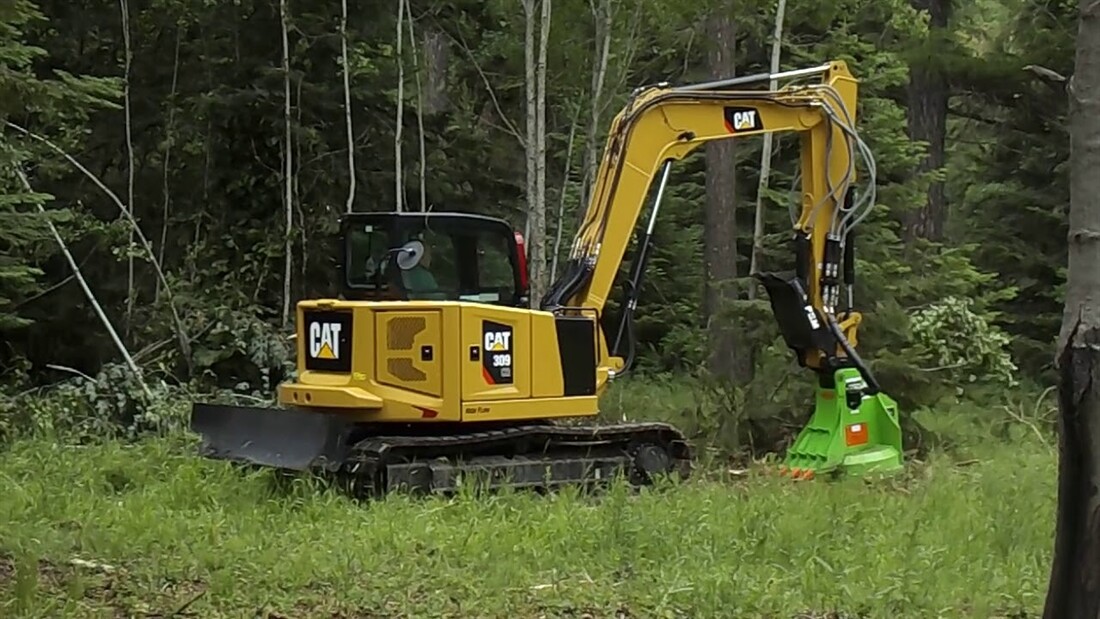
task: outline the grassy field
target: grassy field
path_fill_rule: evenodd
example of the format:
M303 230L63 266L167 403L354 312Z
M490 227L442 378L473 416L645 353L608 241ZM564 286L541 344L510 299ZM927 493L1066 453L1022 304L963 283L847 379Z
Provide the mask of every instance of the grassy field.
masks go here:
M1010 444L988 441L912 464L903 478L890 481L792 482L758 471L730 477L702 476L686 484L634 494L617 488L602 496L505 494L494 497L415 500L398 497L365 505L303 484L279 491L263 477L191 457L190 446L174 441L63 447L44 440L21 441L0 454L0 617L515 617L1024 617L1038 614L1045 593L1055 505L1055 454L1037 438L1023 433Z

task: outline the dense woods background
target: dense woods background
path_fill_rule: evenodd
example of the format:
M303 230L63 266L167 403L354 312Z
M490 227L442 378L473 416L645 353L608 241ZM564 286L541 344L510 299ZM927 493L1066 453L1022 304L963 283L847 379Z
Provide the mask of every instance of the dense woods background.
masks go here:
M504 216L531 239L532 272L543 286L566 253L602 148L606 125L633 87L660 81L682 83L768 70L777 7L773 1L534 0L353 2L160 0L132 5L126 0L0 1L0 183L0 381L8 407L33 389L70 379L86 406L127 408L142 386L108 382L128 376L124 359L88 295L94 295L153 392L228 390L264 398L292 366L288 316L296 299L333 292L331 233L345 210L465 210ZM1068 198L1064 81L1072 73L1076 10L1069 0L820 0L786 5L779 62L785 70L843 58L861 80L860 127L878 162L878 207L859 232L857 302L867 314L859 344L884 384L908 410L978 401L993 407L1050 385L1064 279ZM813 392L777 336L765 298L749 281L757 203L763 208L760 268L783 268L798 145L793 136L776 136L768 183L760 190L761 138L704 150L674 169L637 318L641 352L637 372L657 381L690 377L721 390L725 410L758 421L803 413Z

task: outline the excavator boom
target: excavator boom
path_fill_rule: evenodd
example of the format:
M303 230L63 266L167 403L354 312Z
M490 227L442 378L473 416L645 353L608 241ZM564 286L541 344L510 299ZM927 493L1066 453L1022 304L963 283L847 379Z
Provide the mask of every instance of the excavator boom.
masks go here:
M876 162L855 129L858 85L843 61L834 62L777 75L758 75L680 87L663 84L637 90L612 123L588 209L572 245L569 263L542 300L543 309L560 312L586 308L602 311L656 175L664 169L658 194L628 290L636 296L648 251L648 243L670 165L710 142L792 131L800 137L801 193L791 239L795 265L791 272L756 274L766 289L783 337L801 364L819 375L817 404L813 417L788 456L796 475L846 466L849 470L896 470L902 463L896 403L886 395L855 350L857 328L863 317L853 306L854 262L854 229L874 206ZM625 327L621 327L613 349L601 338L601 375L614 377L630 364L617 355ZM858 198L854 190L860 158L869 176L865 191ZM775 79L795 82L774 90L748 88ZM625 302L623 325L630 324L637 297ZM847 288L842 310L842 284Z

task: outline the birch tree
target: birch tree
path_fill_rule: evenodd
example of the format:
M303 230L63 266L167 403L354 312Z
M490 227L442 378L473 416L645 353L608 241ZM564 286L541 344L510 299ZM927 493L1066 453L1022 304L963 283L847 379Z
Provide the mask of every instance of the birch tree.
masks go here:
M398 14L396 22L396 58L398 71L396 124L394 138L395 166L395 210L399 212L403 211L403 177L402 144L404 109L404 73L403 50L403 27L405 0L398 0Z
M355 198L356 188L355 149L353 125L353 113L351 105L350 86L350 66L348 56L348 37L347 33L348 7L347 0L341 0L341 20L340 27L343 87L345 114L345 121L347 138L349 183L346 204L346 212L352 212Z
M1080 0L1074 74L1069 85L1070 185L1067 291L1056 360L1059 377L1059 406L1060 453L1057 515L1053 562L1043 619L1100 618L1100 435L1100 176L1096 172L1100 167L1100 1Z
M132 118L131 75L132 53L128 0L119 0L124 48L124 118L127 154L127 204L130 209L134 209L134 192L135 162L132 129ZM128 240L128 292L126 308L126 331L129 335L136 296L134 255L133 257L134 234L131 229Z
M593 60L591 79L591 92L590 111L586 133L585 149L583 159L582 194L582 208L578 210L578 217L583 220L584 208L589 200L590 189L597 171L599 152L599 142L602 94L605 83L610 53L612 16L612 7L611 0L588 0L595 28L596 50Z
M536 0L523 0L523 7L525 14L524 54L525 62L525 109L526 131L524 142L526 170L526 221L524 233L525 239L530 237L531 222L530 215L535 210L536 190L536 162L537 100L535 35L536 19ZM532 303L538 298L532 293ZM530 251L530 243L528 243L528 251Z
M546 267L546 161L547 154L546 137L546 94L547 48L551 23L551 0L542 0L538 62L536 68L537 96L536 100L535 159L536 178L534 203L528 218L531 224L530 234L528 238L531 291L531 298L534 303L539 302L547 286Z
M753 244L750 260L750 273L754 274L758 272L763 251L764 225L764 200L769 181L773 146L774 132L764 133L761 160L761 168L756 200L754 219ZM770 68L770 73L774 75L779 71L784 16L786 0L778 0L771 51ZM756 299L757 287L751 284L748 288L748 295L750 299ZM769 88L774 91L777 87L777 80L773 79L769 83Z
M291 100L291 86L289 60L289 22L287 0L280 0L281 32L283 50L282 59L282 68L284 75L284 195L285 216L284 245L285 259L283 293L282 323L284 328L289 324L291 312L291 286L293 257L292 252L293 216L293 183L292 168L293 162Z
M414 59L414 70L416 89L416 108L418 131L419 161L419 187L420 211L427 211L426 186L426 149L424 129L424 108L422 78L421 79L422 62L416 42L411 7L406 0L406 6L409 41L411 48L411 53Z

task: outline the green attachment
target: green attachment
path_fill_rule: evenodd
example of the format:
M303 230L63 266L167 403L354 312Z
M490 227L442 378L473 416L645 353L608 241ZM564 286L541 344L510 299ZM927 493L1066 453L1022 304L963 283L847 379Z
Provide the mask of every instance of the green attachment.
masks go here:
M809 422L788 451L783 471L795 478L811 478L818 474L837 473L856 475L897 472L903 467L902 438L896 402L884 393L867 393L869 387L857 368L843 368L834 373L835 388L817 387L815 410Z

